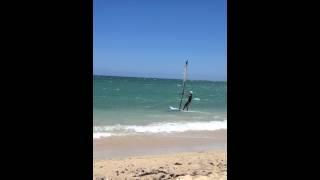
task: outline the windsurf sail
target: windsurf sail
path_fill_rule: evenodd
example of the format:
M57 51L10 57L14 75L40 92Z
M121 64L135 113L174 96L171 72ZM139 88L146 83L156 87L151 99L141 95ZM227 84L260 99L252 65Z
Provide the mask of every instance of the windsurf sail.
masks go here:
M185 63L184 69L184 73L183 86L181 97L179 108L179 110L181 110L182 98L183 100L185 86L187 78L188 68L188 59Z

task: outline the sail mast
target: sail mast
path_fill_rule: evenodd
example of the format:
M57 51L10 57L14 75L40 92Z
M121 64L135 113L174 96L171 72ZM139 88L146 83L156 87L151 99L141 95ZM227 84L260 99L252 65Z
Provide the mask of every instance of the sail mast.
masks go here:
M185 86L187 78L187 73L188 59L185 64L184 71L183 87L181 98L179 108L179 110L181 110L182 98L183 100Z

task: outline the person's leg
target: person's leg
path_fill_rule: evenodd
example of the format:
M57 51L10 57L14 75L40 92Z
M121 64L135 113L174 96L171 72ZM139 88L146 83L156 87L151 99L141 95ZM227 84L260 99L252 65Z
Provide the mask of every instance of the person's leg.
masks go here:
M188 100L187 105L187 111L189 111L190 100L189 102Z
M183 108L183 110L186 108L187 104L186 102Z
M187 107L188 109L189 102L186 102L184 106L183 110Z

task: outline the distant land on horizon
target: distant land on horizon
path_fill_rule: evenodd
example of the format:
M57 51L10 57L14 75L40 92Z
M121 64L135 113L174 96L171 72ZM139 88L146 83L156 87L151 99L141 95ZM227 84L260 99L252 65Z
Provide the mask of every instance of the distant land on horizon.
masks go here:
M154 79L161 79L176 80L182 80L182 77L181 79L177 78L173 78L159 77L154 77L148 76L150 77L137 76L133 76L117 75L105 75L97 74L93 74L93 76L111 77L115 77L128 78L139 78ZM193 81L202 81L217 82L227 82L227 80L215 80L199 79L192 79L188 78L188 80Z

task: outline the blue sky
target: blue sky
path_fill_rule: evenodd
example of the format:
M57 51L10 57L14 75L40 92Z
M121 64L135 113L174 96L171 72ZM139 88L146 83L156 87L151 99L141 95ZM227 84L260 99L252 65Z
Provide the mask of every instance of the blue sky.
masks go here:
M93 73L99 75L110 75L146 77L175 78L182 79L183 67L186 59L189 58L189 79L218 80L226 80L227 76L227 23L226 0L94 0L93 31Z

